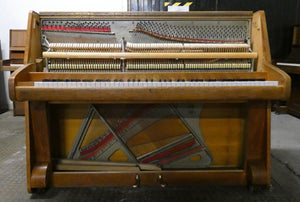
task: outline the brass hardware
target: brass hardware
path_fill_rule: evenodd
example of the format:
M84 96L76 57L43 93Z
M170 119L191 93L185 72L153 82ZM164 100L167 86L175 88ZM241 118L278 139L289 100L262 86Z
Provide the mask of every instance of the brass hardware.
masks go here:
M162 188L166 187L167 185L164 181L161 174L159 174L158 177L157 182L158 180L158 182Z
M140 178L138 174L136 174L135 179L135 185L134 183L132 187L134 188L138 188L140 185Z

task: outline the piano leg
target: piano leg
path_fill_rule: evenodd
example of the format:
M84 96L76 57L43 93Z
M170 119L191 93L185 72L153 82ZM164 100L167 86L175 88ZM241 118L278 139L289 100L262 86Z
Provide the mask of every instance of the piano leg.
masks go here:
M26 105L26 150L27 172L27 188L30 193L33 188L45 188L47 185L47 175L50 171L51 165L50 167L51 160L50 153L49 130L47 110L47 102L27 102Z
M263 185L270 186L270 124L270 102L249 102L248 121L246 131L247 131L246 136L246 158L248 181L248 185Z

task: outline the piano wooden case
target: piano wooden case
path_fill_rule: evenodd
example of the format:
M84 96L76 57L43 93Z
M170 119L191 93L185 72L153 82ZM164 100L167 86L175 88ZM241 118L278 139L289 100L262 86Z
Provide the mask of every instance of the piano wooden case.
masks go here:
M25 53L25 65L13 73L9 79L10 98L15 101L26 101L26 143L27 183L29 193L34 189L49 187L92 186L138 186L149 185L154 186L202 184L211 185L270 185L270 100L286 100L290 93L290 79L288 75L271 64L267 30L264 12L191 12L185 13L149 12L105 13L31 12L29 16L27 41Z

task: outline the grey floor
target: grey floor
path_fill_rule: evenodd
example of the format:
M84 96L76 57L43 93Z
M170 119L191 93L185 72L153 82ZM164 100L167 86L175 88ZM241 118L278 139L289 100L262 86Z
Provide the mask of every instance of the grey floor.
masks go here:
M165 188L151 187L143 187L135 189L129 187L121 188L101 188L97 187L87 188L51 188L42 193L36 194L28 194L26 189L25 164L25 146L24 117L13 117L11 112L0 114L0 201L93 201L281 201L300 201L300 158L299 154L300 150L300 120L288 115L278 115L272 114L272 188L269 190L259 190L251 193L246 187L195 186L187 187L169 187Z

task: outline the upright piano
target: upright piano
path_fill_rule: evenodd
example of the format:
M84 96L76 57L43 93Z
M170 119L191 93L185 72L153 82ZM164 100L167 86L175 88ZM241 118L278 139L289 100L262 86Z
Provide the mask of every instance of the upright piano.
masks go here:
M120 186L137 186L206 185L270 185L270 100L287 100L290 92L290 77L271 63L266 22L264 11L257 12L108 12L33 12L29 13L27 42L25 53L25 65L13 73L9 79L10 98L15 101L26 101L26 154L28 191L47 187Z

